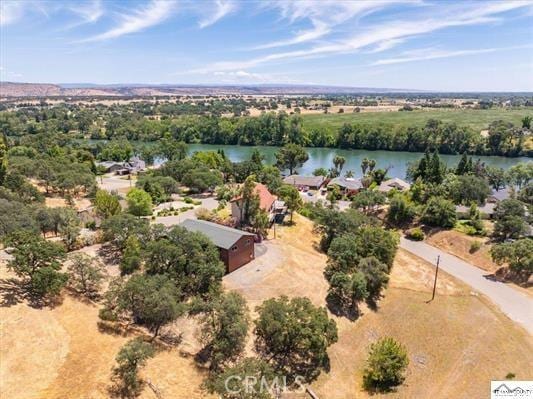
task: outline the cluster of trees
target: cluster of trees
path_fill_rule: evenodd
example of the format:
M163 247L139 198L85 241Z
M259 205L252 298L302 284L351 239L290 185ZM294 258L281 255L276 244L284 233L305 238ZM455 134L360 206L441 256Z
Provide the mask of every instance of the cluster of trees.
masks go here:
M516 164L506 171L502 168L490 167L479 161L474 162L472 158L464 154L456 167L447 168L436 151L432 155L428 152L418 161L409 165L407 177L414 182L409 193L405 195L398 195L391 203L388 216L389 221L397 225L411 221L416 214L421 215L421 221L429 225L449 228L454 226L457 220L455 205L465 205L471 207L468 216L475 233L481 233L480 216L477 206L484 205L492 190L499 191L508 185L512 193L516 192L516 199L501 201L498 206L500 209L507 208L507 204L515 204L516 212L514 221L517 222L518 217L522 215L522 224L526 222L525 211L528 205L528 195L533 177L533 163L529 162ZM499 237L501 224L497 222L495 235ZM495 215L495 220L501 219L497 207ZM517 230L524 231L523 226Z
M99 316L107 322L128 321L144 326L156 337L163 327L185 315L198 315L202 326L201 339L205 346L198 357L209 363L210 376L205 387L224 396L227 392L220 391L220 379L231 370L268 370L271 378L282 373L291 376L301 375L308 379L315 378L323 367L327 366L327 348L338 339L335 322L328 318L325 309L317 308L306 298L290 299L283 297L266 301L256 309L259 316L255 323L256 347L261 356L258 360L241 359L251 323L246 302L239 294L233 292L225 293L220 286L225 266L220 262L217 248L203 234L190 232L178 226L168 229L161 226L151 226L143 219L137 218L127 213L120 213L109 217L102 224L104 236L116 250L121 262L122 276L112 281L104 297L104 305ZM115 373L126 391L138 391L139 385L136 368L130 364L132 345L139 346L138 342L128 344L117 358L118 364ZM139 351L140 359L144 358L143 351Z
M521 127L502 121L495 121L490 125L487 138L470 128L435 120L428 120L424 126L397 126L390 124L346 124L335 131L306 126L304 120L297 114L266 112L257 117L221 117L216 111L209 115L199 115L193 107L177 112L167 111L178 106L174 104L158 105L117 105L110 107L103 106L71 112L65 104L50 109L30 108L13 112L3 112L0 116L0 131L21 141L21 136L51 133L62 135L68 134L72 137L88 137L100 139L110 139L125 138L129 140L154 141L167 137L177 141L192 143L284 146L289 143L315 147L331 147L378 150L422 152L432 147L445 154L459 154L465 152L478 154L511 156L528 155L531 150L525 146L527 134L531 124L525 117ZM104 156L117 160L125 159L128 152L128 147L116 150L112 158L104 149ZM164 109L162 118L154 119L144 118L159 109Z
M42 302L51 301L58 296L63 288L68 284L73 291L90 299L98 297L101 284L105 278L105 272L102 266L90 256L82 254L73 254L68 257L64 244L50 241L34 233L20 230L10 235L6 243L10 248L11 259L8 263L8 268L14 271L16 275L22 279L22 285L26 290L29 298L36 302ZM68 265L67 272L63 271L62 265L65 260Z
M343 314L349 317L355 317L358 313L358 306L361 301L367 301L374 305L388 281L388 277L398 245L398 238L395 233L380 226L377 218L365 214L355 209L351 209L341 212L333 208L315 205L311 216L315 221L316 227L322 236L320 244L323 251L328 254L328 262L324 274L330 285L327 299L332 310L339 314Z

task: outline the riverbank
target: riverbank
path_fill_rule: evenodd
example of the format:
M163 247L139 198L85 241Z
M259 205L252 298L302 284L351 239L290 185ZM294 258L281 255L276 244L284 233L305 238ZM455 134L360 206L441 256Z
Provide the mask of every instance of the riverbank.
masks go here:
M361 161L365 158L376 160L378 169L390 167L388 174L391 177L405 178L408 164L421 158L423 153L410 152L355 150L348 150L332 148L305 148L309 155L309 160L298 170L299 174L310 175L315 169L322 168L330 169L333 165L333 158L337 155L343 156L346 160L343 170L351 170L358 176L361 172ZM190 144L188 148L190 153L197 151L211 151L222 150L232 162L239 162L249 159L252 153L256 148L264 156L266 164L272 164L276 163L275 154L280 147L263 146L210 145L206 144ZM531 158L523 157L512 158L497 156L473 156L474 160L479 159L487 165L507 169L517 163L531 161ZM449 166L456 165L460 159L461 155L441 155L441 159Z

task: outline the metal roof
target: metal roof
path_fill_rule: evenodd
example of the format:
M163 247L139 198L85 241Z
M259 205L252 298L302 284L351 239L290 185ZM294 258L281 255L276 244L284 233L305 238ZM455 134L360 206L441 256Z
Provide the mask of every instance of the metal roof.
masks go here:
M254 234L232 228L218 224L202 220L191 219L187 219L179 225L190 231L199 232L207 236L218 248L229 249L243 236L254 236Z
M294 185L306 186L315 187L319 187L323 184L325 180L325 176L312 176L294 175L290 175L283 179L284 183Z

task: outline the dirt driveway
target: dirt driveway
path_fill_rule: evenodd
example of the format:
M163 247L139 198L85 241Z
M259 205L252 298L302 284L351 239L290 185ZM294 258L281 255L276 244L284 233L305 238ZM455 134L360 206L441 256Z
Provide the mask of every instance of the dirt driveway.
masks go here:
M277 228L277 239L266 240L256 248L256 259L246 265L224 277L223 282L226 288L240 292L248 301L251 309L260 304L263 300L282 295L286 295L290 297L303 296L309 297L314 304L323 306L328 286L323 276L323 272L326 262L326 256L314 249L312 244L319 238L312 233L312 221L295 214L296 225L290 226L284 226Z

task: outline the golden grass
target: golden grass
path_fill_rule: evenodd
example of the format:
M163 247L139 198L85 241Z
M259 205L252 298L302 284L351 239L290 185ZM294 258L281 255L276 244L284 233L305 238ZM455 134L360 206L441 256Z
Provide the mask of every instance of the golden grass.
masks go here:
M122 345L135 335L116 335L99 331L97 326L98 316L98 306L83 302L66 295L60 305L54 308L34 309L23 303L8 307L0 308L1 343L0 348L0 390L2 398L19 399L27 398L58 399L86 398L95 399L110 397L109 391L112 368L115 364L115 357ZM198 399L211 397L200 388L206 373L197 368L192 358L183 357L177 349L159 351L142 372L144 379L151 382L162 393L164 398L177 398ZM149 387L145 385L140 398L157 398Z
M368 397L360 385L368 346L381 336L392 336L407 347L410 359L406 383L388 397L411 398L471 398L486 397L491 379L502 379L511 371L520 379L529 379L533 373L527 354L533 350L531 337L522 329L516 326L483 297L471 293L470 289L445 273L440 273L436 299L429 304L434 272L433 266L400 249L396 258L389 287L384 293L377 312L363 307L361 316L354 322L334 316L339 329L339 341L330 348L331 370L324 373L311 385L320 398L335 399ZM62 304L53 309L32 309L24 303L0 309L1 344L0 389L5 398L107 398L114 358L128 337L100 332L97 327L97 307L66 296ZM239 290L247 299L251 310L265 299L283 294L290 296L307 296L317 305L324 306L327 284L322 275L327 256L315 250L317 238L308 219L295 215L296 225L278 228L276 240L269 242L269 252L258 259L275 262L272 268L253 281L255 267L248 270L249 284L239 285L237 280L224 279L225 288ZM191 357L183 356L184 352L194 353L197 349L192 343L197 330L192 320L176 322L176 330L184 332L184 342L177 348L162 350L149 362L141 374L166 398L210 398L200 387L206 372L197 367ZM156 398L155 394L147 385L140 398ZM253 336L251 332L246 352L253 354ZM7 276L2 266L1 278Z
M524 330L516 326L493 306L488 300L471 292L470 288L442 271L439 275L436 299L429 304L435 269L426 262L400 249L395 260L390 283L376 313L363 305L361 317L354 322L334 316L339 330L339 341L330 347L331 370L323 373L311 386L321 399L348 399L369 397L362 387L362 375L369 345L382 336L392 336L407 347L410 363L405 384L388 396L404 398L478 398L487 396L491 379L503 379L508 372L514 372L520 378L529 378L533 370L526 354L533 349L531 339ZM308 296L316 305L325 306L325 298L328 286L322 275L327 256L316 251L317 237L312 231L312 222L295 214L296 225L278 228L276 241L270 243L271 260L277 262L276 267L255 285L243 285L225 282L226 287L241 292L253 308L263 300L283 294L290 296ZM247 347L251 353L251 342Z

